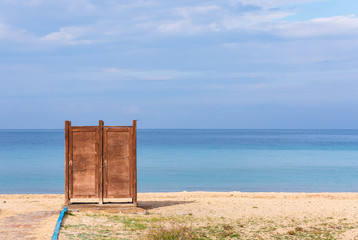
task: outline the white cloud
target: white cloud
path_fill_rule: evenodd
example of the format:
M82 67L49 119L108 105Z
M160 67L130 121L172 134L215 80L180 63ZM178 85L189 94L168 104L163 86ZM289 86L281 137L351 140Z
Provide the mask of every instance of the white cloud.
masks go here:
M189 19L183 19L185 20L181 20L169 22L161 24L156 28L159 32L179 34L196 34L206 30L206 28L211 26L207 26L197 25L194 23Z
M165 80L169 80L174 79L180 76L185 76L186 73L181 72L177 71L164 70L150 71L140 70L130 69L108 68L103 68L102 71L105 75L104 79L115 80L117 79L122 80L133 80L131 79L140 80L154 80L152 81L161 80L159 81Z
M39 5L44 1L42 0L29 0L25 1L21 0L0 0L0 3L11 4L19 5L30 6L34 6Z
M221 9L220 5L205 5L201 6L177 7L168 10L174 14L168 17L164 20L160 20L159 22L152 22L152 26L156 26L155 28L160 32L168 33L181 34L195 34L206 31L218 31L219 29L215 22L215 18L211 19L215 16L220 13Z
M275 8L290 5L304 4L307 3L317 2L328 1L326 0L229 0L228 2L233 5L240 4L249 5L253 5L262 7L267 8Z
M95 11L97 7L88 0L66 0L65 3L67 4L67 8L71 11Z
M106 68L102 69L103 72L110 73L118 73L116 74L120 73L124 73L130 71L126 69L112 68Z
M70 27L64 27L60 28L60 30L56 32L50 33L44 36L39 39L40 41L51 42L57 42L72 45L85 44L89 44L93 42L93 40L85 39L83 39L84 36L90 32L92 30L88 27L76 27L72 26Z
M0 39L10 39L14 40L15 38L19 38L22 34L26 32L27 31L20 29L21 30L17 30L8 25L1 22L0 23Z
M284 21L286 17L296 14L293 10L267 9L260 9L253 11L238 11L236 12L231 9L226 9L222 6L210 5L212 6L200 6L181 8L174 9L182 18L175 20L162 22L157 26L158 31L170 34L199 34L204 32L235 31L245 30L245 33L267 33L278 36L294 38L329 36L335 36L350 35L355 36L358 31L358 18L354 15L326 17L327 18L316 18L305 21L298 21L294 22ZM262 5L266 7L274 7L272 1L244 0L239 3ZM274 3L278 6L289 4L295 4L313 2L309 0L293 1L278 1Z
M80 15L87 14L91 22L81 21L76 25L68 25L43 33L37 34L28 30L17 30L0 22L0 39L19 39L23 42L40 43L45 47L47 42L49 46L58 45L72 45L91 44L101 42L114 42L127 38L139 40L145 36L149 38L153 36L162 38L172 34L185 35L198 35L211 32L217 34L225 33L238 34L262 33L285 37L311 37L346 34L354 35L357 30L358 20L355 16L340 16L325 18L317 18L306 21L290 22L284 20L287 17L297 13L292 10L279 9L283 6L315 2L323 0L244 0L212 1L207 4L188 6L181 6L177 3L166 4L159 1L144 1L139 0L128 2L107 1L102 4L88 0L66 0L61 3L55 3L64 11L63 16L78 11ZM28 2L44 9L48 8L48 2L41 0L32 0ZM14 0L18 5L22 2ZM246 9L245 6L253 6ZM27 37L23 37L25 31Z
M203 78L207 79L213 77L221 77L224 75L221 73L216 73L209 71L189 71L170 69L145 70L139 69L124 69L113 67L106 67L108 68L103 68L99 70L94 70L88 75L92 76L96 76L93 80L98 81L125 80L140 80L157 81L180 80L186 80L203 79ZM87 77L86 80L90 80Z
M223 18L220 24L223 28L224 29L228 30L235 29L242 29L261 30L261 26L264 24L270 23L276 20L282 19L293 14L293 13L289 12L279 11L261 11L259 12L255 12L255 14L249 13L247 13L241 16L235 16L233 15Z
M294 38L309 37L329 36L352 35L358 35L358 18L353 15L347 16L339 16L324 18L316 18L311 20L298 22L281 22L271 26L272 27L271 31L279 35L286 37Z
M203 14L217 10L220 10L221 8L220 6L216 5L206 5L208 6L203 6L185 7L179 7L174 9L176 12L186 18L188 18L192 16L192 14Z
M48 6L48 4L50 4L58 8L63 8L67 10L67 11L71 11L75 12L82 11L81 13L84 11L92 11L96 9L96 5L92 4L90 0L67 0L57 1L37 0L0 0L0 4L2 3L4 4L20 6L31 7L37 7Z
M265 90L269 89L273 87L273 84L259 83L250 83L252 84L246 83L242 83L240 84L214 84L208 85L208 88L211 89L217 90L236 91L244 91L261 90Z

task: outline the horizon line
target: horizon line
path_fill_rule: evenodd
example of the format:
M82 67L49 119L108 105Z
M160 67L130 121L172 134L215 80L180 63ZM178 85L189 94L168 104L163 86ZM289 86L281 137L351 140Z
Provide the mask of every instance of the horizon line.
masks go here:
M358 128L141 128L137 127L138 130L358 130ZM0 131L3 130L64 130L64 128L1 128ZM97 127L95 126L90 126L93 127Z

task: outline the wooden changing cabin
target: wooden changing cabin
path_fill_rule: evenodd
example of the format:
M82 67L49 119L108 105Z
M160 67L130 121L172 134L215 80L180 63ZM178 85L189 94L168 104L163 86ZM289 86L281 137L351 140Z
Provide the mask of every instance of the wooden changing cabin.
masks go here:
M68 205L75 203L114 203L125 202L137 205L137 177L136 154L136 120L133 121L133 126L104 126L104 122L100 119L99 126L72 126L70 121L65 121L65 204Z

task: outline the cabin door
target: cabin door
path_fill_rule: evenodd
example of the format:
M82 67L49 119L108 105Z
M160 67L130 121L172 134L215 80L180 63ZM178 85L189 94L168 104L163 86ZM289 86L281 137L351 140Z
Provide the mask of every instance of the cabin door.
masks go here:
M133 157L133 135L132 128L117 128L105 127L103 134L103 197L105 202L117 201L118 198L131 198L133 187L133 161L131 160Z
M71 130L69 134L69 159L68 170L69 180L68 178L69 186L69 198L73 199L77 199L80 201L83 199L89 200L90 199L99 199L99 179L98 175L99 171L99 145L98 143L99 131L98 127L71 127Z
M71 122L66 121L65 134L66 157L65 166L65 194L66 204L77 203L93 203L128 202L137 203L136 163L136 121L133 121L133 126L103 126L103 121L100 121L99 127L79 127L71 126Z

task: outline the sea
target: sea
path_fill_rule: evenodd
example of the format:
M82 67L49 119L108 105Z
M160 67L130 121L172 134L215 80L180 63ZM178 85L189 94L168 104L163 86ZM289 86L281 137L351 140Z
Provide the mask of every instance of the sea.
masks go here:
M358 130L306 130L224 129L139 129L137 137L138 192L219 191L266 192L358 192ZM31 193L64 193L64 130L20 130L0 130L0 194Z

